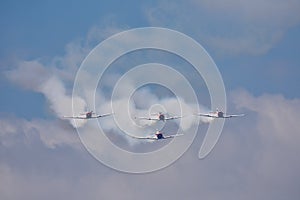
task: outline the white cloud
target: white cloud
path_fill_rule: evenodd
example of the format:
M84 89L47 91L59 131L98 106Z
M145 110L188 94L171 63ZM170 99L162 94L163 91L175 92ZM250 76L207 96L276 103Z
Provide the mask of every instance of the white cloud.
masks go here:
M190 35L220 54L231 55L246 54L257 55L266 53L275 46L289 28L299 25L300 19L299 13L300 9L300 5L299 1L295 0L282 1L278 0L274 1L273 0L261 1L257 0L253 1L222 0L212 1L196 1L192 0L183 2L165 1L159 3L157 7L145 11L150 23L155 26L164 26L176 29Z
M207 0L199 1L192 0L193 3L216 14L222 15L234 19L238 16L240 18L235 20L242 20L246 22L254 22L264 24L270 26L276 26L280 27L294 25L300 21L298 13L300 8L299 1L295 0L289 0L285 1L277 0L268 0L262 1L258 0L248 1L244 0L240 1L234 0L219 0L211 1Z
M7 78L12 82L19 85L23 88L35 91L38 91L38 87L46 80L49 78L50 74L49 69L48 69L42 64L37 60L32 60L34 61L22 61L18 63L18 67L8 71L4 72Z
M17 199L21 196L33 199L41 199L49 190L55 193L54 197L58 199L69 198L78 199L86 197L90 199L109 198L119 198L130 199L135 198L152 199L158 196L163 198L178 199L188 198L193 199L201 197L208 199L231 199L237 197L244 199L280 199L284 198L295 199L300 196L298 190L300 161L298 157L300 149L299 144L298 126L296 121L299 112L300 100L296 99L291 100L279 95L272 95L268 94L256 97L246 91L235 91L230 97L237 109L245 111L247 115L243 118L237 118L228 120L219 142L211 154L202 161L197 158L198 149L201 143L199 139L203 131L201 127L197 138L189 150L181 158L168 168L153 173L137 175L122 173L109 169L88 156L88 160L75 158L71 150L64 154L56 150L52 154L70 163L71 168L57 167L61 164L56 161L49 162L49 169L55 170L54 174L45 173L45 166L37 168L31 173L24 173L22 166L16 167L3 163L0 166L1 181L0 179L0 198ZM10 122L2 120L1 129L5 130L6 136L1 136L1 142L7 140L7 136L15 132L20 137L20 132L25 131L29 133L34 130L41 135L46 131L51 140L47 139L45 143L48 147L48 151L52 151L54 146L59 147L61 141L72 145L73 142L62 128L49 122ZM28 139L33 149L39 149L32 137ZM26 161L28 154L23 153L21 148L17 153ZM1 145L2 149L12 147ZM74 174L73 178L69 177L68 173ZM12 126L16 123L20 126Z
M37 135L38 137L43 143L46 147L51 148L55 148L58 146L65 145L77 148L80 143L79 139L77 135L76 130L64 123L58 120L51 121L49 120L36 119L29 121L24 119L14 118L2 118L0 122L1 136L0 134L1 140L1 144L5 147L14 147L18 142L30 144L33 136Z
M42 93L46 98L51 109L58 118L65 116L77 115L89 109L94 109L93 100L94 96L98 97L96 105L96 112L100 114L104 113L112 112L110 102L106 102L102 95L106 92L90 88L84 87L92 84L86 84L81 86L82 94L72 97L70 85L74 79L76 73L80 62L87 53L89 41L99 37L101 38L107 31L94 28L89 32L86 42L80 42L76 41L67 45L65 56L55 57L47 63L41 61L37 59L33 61L23 61L14 69L6 73L7 77L13 82L27 89ZM184 108L181 110L185 113L180 113L180 107L171 98L166 100L160 101L153 92L149 90L140 95L145 99L137 99L137 105L147 105L157 103L162 103L166 106L170 105L167 111L172 115L190 114L197 111L197 105L192 105L188 103L188 99L180 99ZM129 106L127 100L121 98L130 90L134 91L135 86L129 79L129 82L121 85L121 96L117 97L117 101L123 105L113 112L118 112L118 115L127 114L121 117L125 124L130 124L129 117L126 112L119 112L118 110L127 109L123 106ZM173 87L185 94L186 98L190 98L189 92L184 89L188 83L183 84L182 77L177 74L177 76L169 76L168 81ZM82 76L76 77L85 83L96 82L99 77L94 71L85 73L84 71ZM182 128L186 130L200 119L203 122L210 122L196 117L183 119ZM140 113L148 113L149 108L137 109L136 105L131 105L132 114ZM157 80L165 80L166 73L158 73L154 70L151 71ZM73 120L69 120L74 127L84 125L86 121L78 119L76 124ZM120 77L119 72L108 73L106 77ZM119 49L120 45L113 45L114 48ZM114 86L109 85L112 90ZM72 113L72 102L74 110ZM130 38L132 41L136 38ZM136 93L139 94L141 90ZM147 93L149 94L144 96Z
M0 174L1 178L0 183L0 198L4 200L9 199L33 199L31 200L38 199L65 199L65 197L76 199L82 199L85 197L82 193L78 192L74 196L74 183L70 182L70 180L65 177L53 176L46 175L39 172L23 173L14 169L9 167L10 166L0 164ZM83 189L81 188L77 188L77 192ZM58 162L54 164L59 164Z
M82 147L74 129L60 120L49 120L35 119L30 121L21 119L0 119L0 147L5 150L15 149L19 156L30 162L32 158L23 152L23 148L15 148L21 144L27 144L33 148L33 152L40 153L43 157L46 152L39 152L38 142L29 136L36 135L49 152L59 159L49 163L47 167L44 165L37 167L30 173L22 170L23 166L16 166L6 163L5 159L17 159L8 155L1 156L0 162L0 199L18 199L22 198L35 199L45 198L45 193L51 193L50 199L81 199L87 195L91 199L114 199L122 197L126 199L138 198L149 199L160 197L174 199L196 199L200 197L208 199L232 199L237 197L241 199L253 199L253 195L258 199L283 199L282 196L292 199L299 197L298 187L300 178L298 171L300 167L299 154L299 127L297 121L300 110L300 99L291 100L279 95L265 95L256 97L246 91L237 91L231 96L237 108L247 111L246 117L227 121L223 135L210 156L203 160L197 160L198 146L201 142L198 138L187 153L170 167L154 173L139 175L124 174L111 170L89 157L87 165L81 166L86 160L73 157L71 152L63 153L55 150L62 146L74 148ZM48 65L42 64L39 60L22 62L16 69L8 73L9 79L22 87L43 93L47 99L51 108L57 116L70 113L71 97L71 87L67 86L72 82L78 66L89 48L80 42L68 45L66 55L55 59ZM228 37L228 32L220 35L220 40L214 45L222 45L223 50L231 49L236 53L264 53L278 40L276 33L274 41L264 41L272 29L276 31L279 26L283 31L298 22L296 17L295 22L282 27L280 23L272 28L267 27L266 33L259 28L256 33L248 38L242 34L239 42L235 37L239 30ZM138 103L143 109L159 99L150 92L143 90L136 94ZM176 99L161 99L159 103L169 106L167 110L173 114L179 114L176 105ZM229 3L219 7L219 11L230 9L233 15L240 11L239 4ZM184 29L186 25L176 16L168 19L171 23L178 22ZM109 103L103 100L100 111L109 112ZM249 19L254 27L264 13L260 11L257 18ZM194 106L184 102L184 111L189 114ZM96 35L90 34L91 40L101 38L102 31L96 30ZM61 159L71 163L70 168L56 167L61 165ZM250 9L242 21L254 15ZM198 137L202 137L203 129L200 125ZM167 8L172 14L174 3ZM48 168L56 172L52 174L46 173ZM266 21L273 20L271 15L265 17ZM107 118L106 126L110 127L111 120ZM67 171L72 174L72 178L66 176ZM262 33L262 41L256 39ZM249 7L255 9L254 5L249 2ZM207 14L203 16L211 17L213 15ZM80 103L84 104L83 100L79 98ZM157 20L162 19L152 15ZM188 15L184 20L190 20ZM88 97L92 91L87 91ZM147 97L146 103L142 97ZM294 8L290 11L294 15ZM231 46L236 42L240 44ZM80 171L88 174L78 173ZM254 42L254 46L249 45ZM289 19L292 15L285 18Z
M258 121L259 119L258 127L261 134L267 134L272 133L272 137L273 137L279 141L288 144L295 143L296 141L300 141L300 135L296 132L298 132L299 126L297 116L300 111L300 99L286 99L281 95L274 95L266 94L259 97L255 97L245 91L241 91L236 93L237 97L235 100L237 106L243 108L243 107L255 112L258 113Z
M256 97L244 90L233 92L232 96L237 107L246 111L248 111L248 116L246 115L244 120L245 128L241 127L241 130L247 132L243 135L249 134L248 138L252 145L252 151L256 153L252 158L251 166L252 175L248 175L248 181L249 187L255 188L258 191L256 195L258 197L260 196L266 199L274 199L280 198L286 195L292 199L300 193L295 189L295 185L299 185L299 173L297 172L300 166L300 161L298 158L300 151L299 144L300 138L299 131L298 117L300 110L300 99L287 99L281 95L276 95L266 94ZM254 137L256 141L253 140Z

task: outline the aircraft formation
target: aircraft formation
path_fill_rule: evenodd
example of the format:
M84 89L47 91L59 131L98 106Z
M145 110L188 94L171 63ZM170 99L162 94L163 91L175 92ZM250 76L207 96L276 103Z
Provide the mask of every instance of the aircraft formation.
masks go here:
M152 114L151 116L141 117L135 117L135 119L143 120L160 121L165 122L169 120L173 120L182 118L185 116L166 116L168 115L161 112L157 112L159 113ZM193 114L196 116L212 118L216 119L219 118L224 118L241 117L245 115L246 114L231 114L229 115L223 112L216 109L216 111L212 111L208 113L201 113ZM94 111L88 111L90 112L81 113L77 116L64 116L64 118L75 119L79 119L83 120L94 119L105 117L113 115L113 113L109 113L103 114L100 115L93 112ZM144 137L141 137L130 135L129 136L136 139L149 140L156 141L154 140L159 140L170 139L176 137L184 135L182 134L169 135L165 136L162 131L155 131L157 132L153 135Z

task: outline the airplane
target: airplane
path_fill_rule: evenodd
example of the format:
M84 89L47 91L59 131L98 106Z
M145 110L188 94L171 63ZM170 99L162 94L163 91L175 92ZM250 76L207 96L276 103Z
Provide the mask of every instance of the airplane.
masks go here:
M165 122L166 120L170 120L182 118L184 116L178 116L166 117L166 115L161 112L158 113L154 115L157 115L154 117L135 117L135 119L149 120L158 121L163 121Z
M96 114L92 111L88 111L90 112L83 113L78 116L64 116L64 118L80 119L90 119L104 117L111 115L113 114L111 113L100 115L94 115Z
M216 111L210 112L208 114L204 114L200 113L195 115L206 117L217 118L226 118L239 117L243 116L246 114L241 114L227 115L223 112L218 110L217 108Z
M137 139L144 139L153 140L157 140L168 139L173 138L178 136L182 136L184 134L180 134L172 135L164 136L162 132L161 131L157 131L154 136L139 137L137 136L129 135L129 136L134 138Z

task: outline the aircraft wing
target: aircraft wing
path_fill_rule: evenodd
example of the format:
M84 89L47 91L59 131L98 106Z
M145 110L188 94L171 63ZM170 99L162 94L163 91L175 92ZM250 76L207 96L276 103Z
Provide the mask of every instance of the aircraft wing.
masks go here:
M223 117L225 118L237 117L241 117L245 115L246 114L240 114L236 115L227 115Z
M153 120L158 121L160 120L156 118L144 117L135 117L135 119L149 120Z
M75 119L88 119L86 117L72 116L64 116L64 118Z
M163 140L164 139L167 139L176 137L185 135L183 134L175 134L177 135L172 135L164 136Z
M165 120L171 120L176 119L183 118L183 116L173 116L171 117L166 117Z
M113 114L114 113L106 113L108 114L98 115L94 117L93 116L90 118L99 118L109 116Z
M163 138L159 139L157 137L153 136L154 137L151 136L141 137L130 135L129 136L136 139L152 140L156 140L167 139L173 138L178 136L182 136L184 134L175 134L177 135L172 135L164 136Z
M199 113L200 114L196 114L196 115L204 117L211 117L213 118L216 117L209 114L205 114Z
M132 135L128 135L131 137L137 139L144 139L153 140L157 140L157 138L156 137L152 137L148 136L142 137Z

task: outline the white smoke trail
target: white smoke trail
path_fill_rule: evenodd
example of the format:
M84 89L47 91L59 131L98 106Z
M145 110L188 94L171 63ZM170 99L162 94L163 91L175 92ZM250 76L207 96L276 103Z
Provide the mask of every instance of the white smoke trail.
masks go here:
M55 113L57 117L63 119L63 116L72 116L77 113L80 113L84 111L86 107L86 103L83 99L79 97L74 97L73 99L70 95L69 97L66 93L66 90L64 86L62 81L60 81L57 77L53 76L46 81L40 86L39 87L40 92L44 94L48 101L49 101L50 107ZM74 128L82 126L85 124L85 120L79 120L75 121L71 119L69 119L70 123L72 124ZM73 113L72 111L72 101L77 105Z
M113 111L115 116L98 119L101 123L102 128L106 131L112 130L117 133L124 136L124 132L122 132L116 123L114 117L116 117L123 121L122 128L131 134L138 134L135 136L144 136L154 134L157 129L160 130L164 127L165 123L145 120L137 120L133 117L150 117L152 113L156 113L160 112L164 113L168 116L185 116L181 119L173 120L180 128L184 132L198 123L209 123L213 119L195 116L194 114L199 112L205 113L209 110L202 105L192 104L181 98L170 97L160 98L154 91L146 89L137 89L133 99L123 99L122 95L117 98L114 103L117 107L113 110L111 104L110 99L105 99L106 91L95 90L94 88L84 88L84 96L78 96L72 97L68 84L71 79L66 80L65 75L57 72L56 68L52 69L42 64L38 61L22 62L19 67L7 74L10 79L15 82L25 86L30 89L40 92L44 95L49 103L51 109L60 120L65 116L69 116L78 115L90 109L91 110L95 108L95 113L100 114L110 113ZM122 76L116 73L106 74L106 84L111 87L115 82L114 80ZM86 124L88 120L78 120L68 119L74 128L82 127ZM122 85L122 90L125 95L130 88L135 88L135 86L129 83L128 85ZM90 76L84 77L87 81L94 80L95 73ZM72 58L72 52L65 57L60 58L63 61ZM176 78L172 81L180 88L181 84ZM92 103L95 96L97 101L95 107ZM32 71L38 72L32 77ZM67 67L66 72L73 71ZM69 64L74 62L62 62ZM72 102L75 106L73 111ZM135 125L137 128L133 128ZM141 133L141 128L143 129Z
M183 118L172 120L178 125L181 130L180 131L186 132L193 126L199 123L210 123L213 119L203 117L195 116L196 113L201 112L205 113L209 110L201 105L192 104L185 101L184 99L172 97L159 99L152 90L143 89L135 91L135 98L128 100L121 97L113 102L114 106L114 116L99 120L102 128L105 132L113 131L114 133L118 133L128 139L130 145L134 143L126 134L138 137L154 135L155 131L163 129L166 123L170 122L164 122L140 119L135 119L135 117L156 117L152 114L160 112L164 113L167 117L176 116L183 116ZM108 101L98 106L99 110L96 112L100 112L104 113L112 111L112 102ZM138 140L139 143L144 140ZM116 121L120 123L116 125ZM200 111L197 111L199 106Z
M136 120L135 117L155 117L150 114L161 112L169 116L184 116L184 118L173 120L180 128L184 133L198 122L203 123L209 123L213 119L193 115L198 112L205 113L209 110L201 105L192 104L181 98L170 97L162 98L158 97L154 91L147 89L137 89L133 98L129 100L125 99L121 96L113 103L118 106L113 110L111 104L110 100L104 97L107 92L89 88L85 89L84 96L73 97L67 88L66 84L58 75L54 74L50 75L51 71L44 70L46 67L36 61L34 62L27 62L23 65L7 74L10 79L35 91L42 93L46 98L49 103L49 107L58 118L63 119L63 116L69 116L78 115L86 111L94 109L92 98L96 97L95 113L100 114L110 113L113 111L115 116L98 119L105 133L111 131L125 137L130 144L137 143L132 141L118 126L115 122L114 117L118 117L119 121L123 121L122 128L130 134L137 136L146 136L153 135L155 131L163 128L166 123L146 120ZM82 120L64 119L69 121L74 128L84 127L88 120ZM38 76L38 81L31 76L32 67L37 71L41 72ZM130 88L134 88L134 85L124 85L124 94ZM120 77L119 75L113 74L109 76ZM75 105L72 111L72 103ZM87 77L88 81L91 77ZM135 126L137 128L131 128Z

